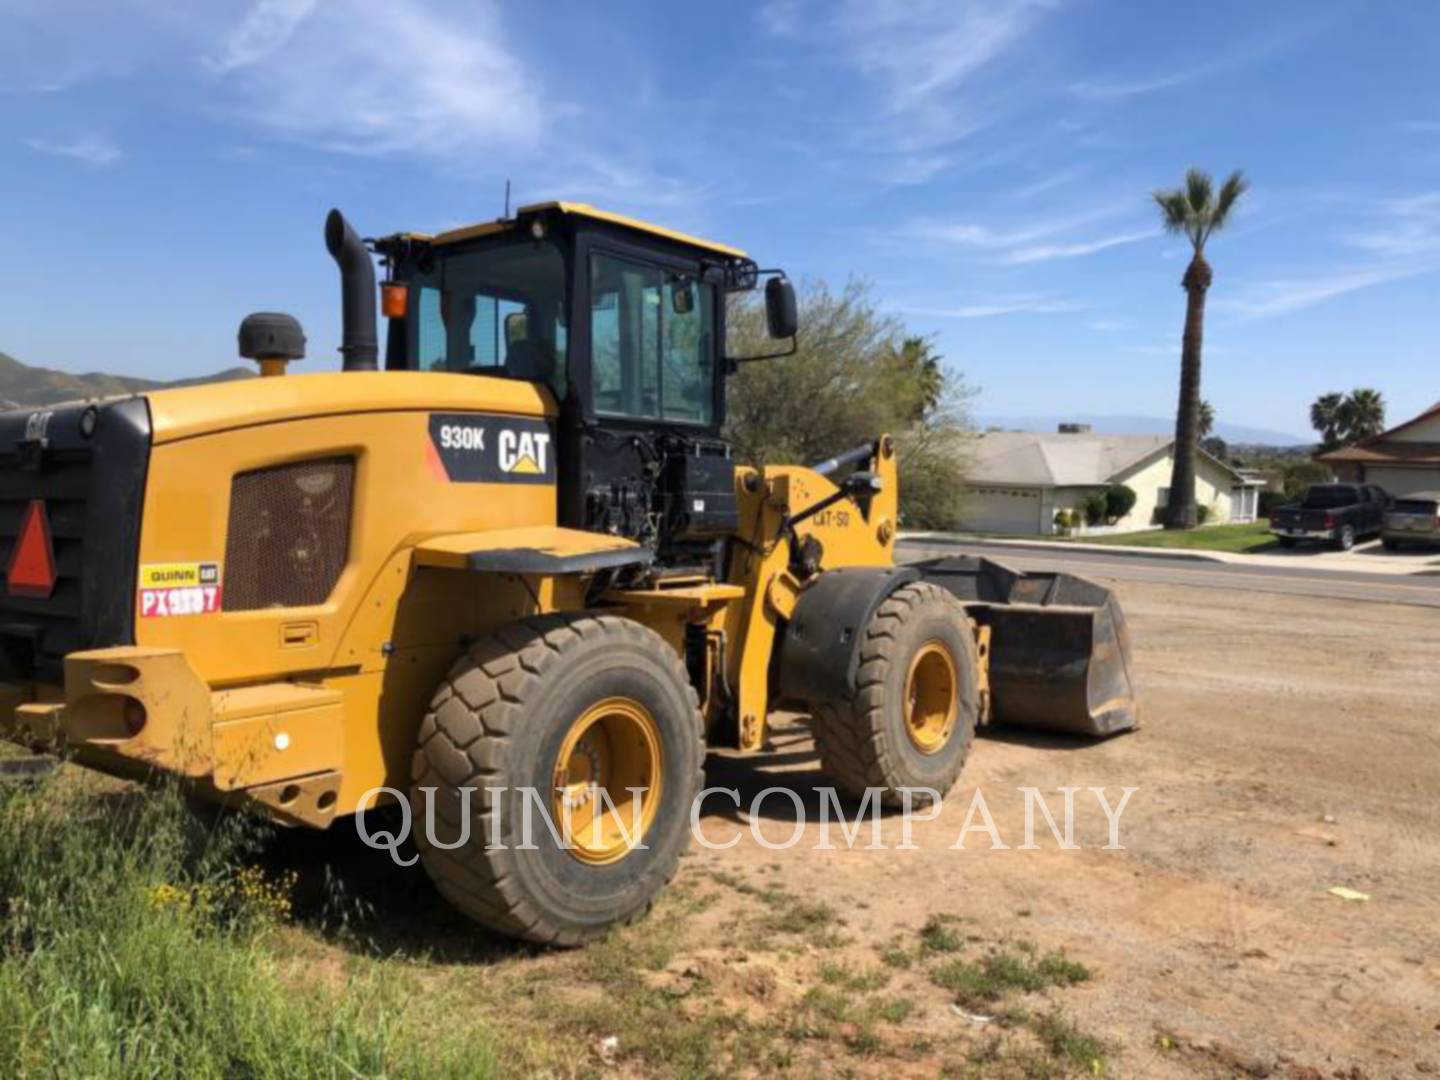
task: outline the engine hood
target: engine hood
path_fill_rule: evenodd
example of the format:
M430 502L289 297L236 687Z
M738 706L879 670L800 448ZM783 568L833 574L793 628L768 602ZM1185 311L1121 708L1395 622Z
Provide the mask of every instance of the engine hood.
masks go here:
M540 384L510 379L461 374L394 371L302 374L219 383L148 392L148 400L155 446L232 429L324 416L373 412L418 411L476 411L538 417L554 417L558 411L552 394Z

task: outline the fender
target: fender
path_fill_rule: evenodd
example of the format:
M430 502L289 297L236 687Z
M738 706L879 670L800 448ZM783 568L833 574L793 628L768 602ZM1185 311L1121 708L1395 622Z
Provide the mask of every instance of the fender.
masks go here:
M534 526L435 536L415 546L416 565L482 572L554 575L584 573L632 565L647 565L653 560L653 551L625 538L552 526Z
M855 693L861 641L865 627L888 596L900 587L920 579L920 573L910 566L837 568L820 573L798 597L780 645L778 691L781 698L808 702L848 700Z

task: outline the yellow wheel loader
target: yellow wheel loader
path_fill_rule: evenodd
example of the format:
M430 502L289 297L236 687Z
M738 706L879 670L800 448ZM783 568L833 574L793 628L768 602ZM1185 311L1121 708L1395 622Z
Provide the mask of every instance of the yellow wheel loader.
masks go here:
M175 775L199 797L241 805L285 824L323 829L388 800L412 811L418 854L442 893L472 918L501 932L541 942L577 944L645 911L678 865L708 745L761 751L769 712L784 703L810 712L822 766L843 791L898 802L906 788L946 792L959 776L976 726L992 718L1099 737L1135 724L1123 615L1106 590L1063 574L1026 575L974 558L896 566L896 447L886 434L816 466L737 466L722 435L727 377L746 359L726 353L726 298L763 286L770 336L792 344L799 329L792 285L736 249L577 204L544 202L499 220L432 236L406 233L365 241L334 211L324 238L341 271L343 371L286 375L305 350L300 326L285 314L250 315L239 329L239 353L258 362L263 378L0 414L0 717L10 738L119 776Z

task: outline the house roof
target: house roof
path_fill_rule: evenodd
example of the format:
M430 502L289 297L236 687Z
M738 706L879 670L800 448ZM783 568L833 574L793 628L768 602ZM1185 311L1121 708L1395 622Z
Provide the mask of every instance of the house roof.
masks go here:
M1095 486L1108 484L1121 474L1170 448L1174 441L1171 436L1086 433L986 432L975 440L972 463L967 473L967 482L1049 487ZM1240 480L1240 475L1222 462L1201 451L1201 455Z
M1392 441L1393 435L1440 416L1440 402L1437 403L1417 416L1380 434L1343 448L1317 455L1315 460L1325 462L1392 463L1408 465L1440 464L1440 443L1428 442Z

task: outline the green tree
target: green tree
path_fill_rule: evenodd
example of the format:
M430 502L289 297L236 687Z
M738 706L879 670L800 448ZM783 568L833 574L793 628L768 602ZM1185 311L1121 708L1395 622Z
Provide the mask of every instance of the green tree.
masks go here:
M1198 406L1197 429L1198 438L1203 441L1212 434L1215 420L1215 413L1212 405L1207 401L1202 399Z
M1383 396L1379 391L1369 388L1357 388L1347 395L1328 393L1317 398L1310 408L1311 425L1322 436L1320 451L1328 452L1380 434L1384 430L1386 409Z
M1382 394L1378 391L1368 388L1357 388L1348 395L1339 410L1344 442L1347 445L1379 435L1385 429L1385 406Z
M1127 485L1121 484L1113 484L1105 491L1106 509L1106 518L1112 522L1121 520L1131 512L1137 501L1137 493Z
M927 337L909 336L902 341L895 355L895 362L907 376L914 379L920 407L914 418L917 422L938 406L945 393L946 385L946 375L941 358L934 350L933 344Z
M959 522L962 486L972 433L967 406L972 393L959 374L948 369L929 341L909 334L900 319L880 311L865 283L853 281L837 292L822 282L807 283L798 289L801 333L794 356L740 366L729 385L726 431L738 460L752 465L817 462L889 431L897 440L902 521L907 527L954 528ZM774 347L765 334L764 308L755 293L730 297L727 313L728 350L735 355L752 355Z
M1205 247L1211 236L1226 225L1234 208L1249 186L1241 171L1232 172L1216 193L1211 175L1194 167L1187 171L1183 188L1156 190L1152 197L1160 209L1163 226L1171 233L1185 236L1192 245L1192 258L1181 281L1188 297L1182 342L1181 370L1176 429L1175 458L1164 524L1167 529L1187 529L1196 526L1195 473L1199 433L1201 368L1206 294L1213 280L1213 271L1205 257Z
M1341 410L1345 397L1339 393L1328 393L1319 396L1310 408L1310 421L1313 427L1321 436L1321 451L1328 451L1336 449L1340 446L1340 435L1342 428Z

